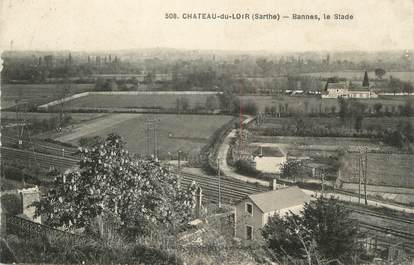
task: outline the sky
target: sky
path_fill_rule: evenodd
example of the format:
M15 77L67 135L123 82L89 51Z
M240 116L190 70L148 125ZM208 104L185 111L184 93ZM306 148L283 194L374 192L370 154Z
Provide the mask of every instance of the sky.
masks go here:
M112 50L164 47L186 49L257 50L281 51L361 50L368 51L412 49L414 45L414 0L250 0L166 0L23 0L0 0L1 5L0 30L0 46L2 50L74 50L79 51ZM347 21L330 20L312 21L305 21L286 19L280 21L264 20L221 21L213 20L185 20L180 16L184 13L208 13L211 12L222 13L277 14L292 17L292 14L318 14L321 18L324 14L352 14L355 19ZM165 19L165 13L175 13L181 17L177 20Z

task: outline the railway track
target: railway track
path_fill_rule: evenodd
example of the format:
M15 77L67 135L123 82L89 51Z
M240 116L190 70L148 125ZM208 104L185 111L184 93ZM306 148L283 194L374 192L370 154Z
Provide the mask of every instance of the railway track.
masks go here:
M233 204L247 196L251 194L270 190L265 187L256 186L252 184L247 183L235 180L229 180L224 178L220 180L220 189L221 201L224 203ZM211 202L218 202L219 192L219 181L217 177L209 176L198 175L186 173L181 173L182 181L183 185L189 185L193 181L197 182L203 190L203 193L207 200Z
M29 150L24 150L6 147L1 146L1 158L5 160L17 160L27 165L30 165L45 169L49 169L53 167L57 169L64 170L76 166L79 161L79 159L72 158L68 157L64 157L28 151Z
M414 255L414 234L410 232L400 230L381 226L371 224L359 221L359 226L362 231L366 231L370 234L374 236L381 243L385 246L397 245L405 250L407 254Z
M360 214L372 216L388 220L413 225L413 230L414 228L414 220L410 219L392 216L387 215L379 213L375 211L367 209L358 209L354 207L346 205L346 207L350 209L354 212L356 212Z
M41 153L2 146L1 149L1 155L4 160L18 160L27 164L30 165L45 169L49 169L52 167L62 170L76 166L79 161L79 159L75 157L65 157ZM233 203L243 198L247 195L268 190L266 187L256 186L252 184L236 180L232 180L221 176L220 183L220 189L221 199L223 203ZM217 177L199 175L181 172L182 182L184 185L188 185L193 181L197 182L201 187L206 200L214 202L218 202L219 181Z
M69 157L76 158L78 157L78 149L74 147L70 147L46 141L39 140L35 140L23 139L21 147L26 150L34 151L39 153L43 153L52 155ZM1 140L2 146L14 148L19 148L19 139L8 136L2 135Z
M63 170L77 165L79 159L32 152L24 150L6 147L1 147L1 157L4 159L16 159L26 163L33 163L42 168L48 169L52 166ZM269 190L268 188L236 180L221 177L220 182L220 187L221 203L233 204L247 196L255 193ZM400 242L404 244L404 247L409 253L414 254L414 233L392 228L374 225L369 223L360 222L360 228L376 235L380 242ZM199 184L203 191L204 199L210 202L217 203L219 196L219 179L215 176L198 175L189 173L182 172L180 173L182 185L188 186L194 181ZM394 217L383 215L371 210L362 210L353 208L352 210L363 214L366 214L381 218L408 223L409 224L414 224L413 220Z

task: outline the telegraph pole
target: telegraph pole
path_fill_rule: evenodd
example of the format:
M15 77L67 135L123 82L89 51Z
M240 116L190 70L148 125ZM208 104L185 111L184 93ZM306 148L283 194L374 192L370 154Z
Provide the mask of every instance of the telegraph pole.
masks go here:
M155 123L153 127L154 139L154 156L156 160L158 159L157 152L157 140L156 125Z
M157 130L156 123L160 121L159 119L147 119L146 122L145 134L146 142L146 154L149 156L151 152L150 150L151 148L151 139L153 139L153 143L152 141L153 147L153 154L155 159L157 160L158 158L158 151Z
M178 173L180 177L181 169L181 150L178 150Z
M361 158L361 152L359 152L358 159L358 176L359 180L358 199L358 204L360 204L361 198L361 161L362 163Z
M367 198L367 171L368 157L367 152L368 154L368 147L365 147L365 165L364 169L365 167L364 174L364 192L365 198L364 196L365 201L365 205L368 205Z
M218 177L218 205L220 209L221 207L221 183L220 166L220 157L218 157L217 160Z
M178 150L178 179L180 185L181 183L181 150Z
M324 196L324 190L325 178L325 174L323 169L321 169L321 183L322 181L321 186L321 192L323 198Z

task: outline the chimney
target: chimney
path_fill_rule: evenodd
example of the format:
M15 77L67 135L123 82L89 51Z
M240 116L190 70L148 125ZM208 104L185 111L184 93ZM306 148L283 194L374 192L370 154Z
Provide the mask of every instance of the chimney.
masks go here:
M271 181L270 179L270 184L271 190L276 190L277 188L277 183L276 179L272 179Z

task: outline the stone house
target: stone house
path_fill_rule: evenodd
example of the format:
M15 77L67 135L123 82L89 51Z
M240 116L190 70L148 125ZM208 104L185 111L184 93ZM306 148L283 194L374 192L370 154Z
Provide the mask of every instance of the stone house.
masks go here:
M270 217L277 213L282 216L291 211L294 213L299 214L303 208L304 204L310 201L312 198L296 186L292 187L279 189L253 194L248 196L236 204L235 217L235 237L245 240L262 240L261 230L267 223Z

